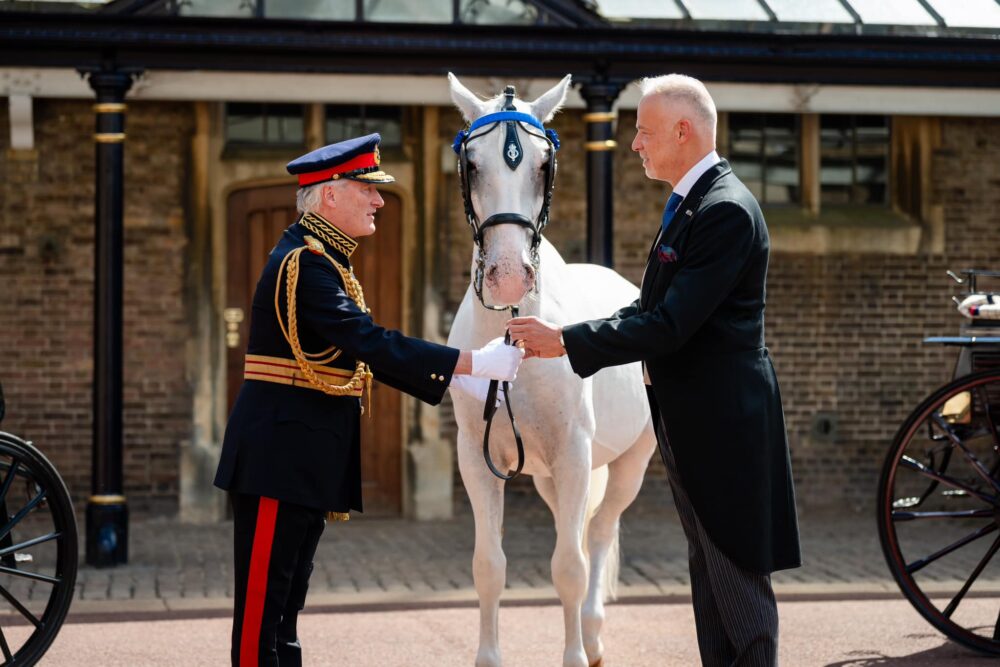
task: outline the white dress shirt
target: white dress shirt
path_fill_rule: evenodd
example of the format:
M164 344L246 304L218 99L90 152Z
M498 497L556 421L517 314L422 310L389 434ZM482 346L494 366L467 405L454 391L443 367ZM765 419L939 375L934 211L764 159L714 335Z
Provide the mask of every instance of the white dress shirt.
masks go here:
M673 192L683 197L687 196L693 186L702 175L713 166L720 162L721 158L714 149L689 170L674 187Z

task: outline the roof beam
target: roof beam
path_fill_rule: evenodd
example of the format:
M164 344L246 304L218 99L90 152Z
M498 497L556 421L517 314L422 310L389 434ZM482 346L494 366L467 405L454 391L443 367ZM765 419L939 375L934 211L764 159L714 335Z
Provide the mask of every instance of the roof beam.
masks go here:
M269 20L262 21L180 17L20 15L8 13L0 27L0 66L93 67L112 60L119 66L145 69L400 74L483 74L538 77L588 73L602 68L610 78L626 81L673 69L710 81L887 85L997 87L996 71L1000 68L1000 46L992 39L917 36L801 35L598 27L569 30L550 26L489 26L413 25Z

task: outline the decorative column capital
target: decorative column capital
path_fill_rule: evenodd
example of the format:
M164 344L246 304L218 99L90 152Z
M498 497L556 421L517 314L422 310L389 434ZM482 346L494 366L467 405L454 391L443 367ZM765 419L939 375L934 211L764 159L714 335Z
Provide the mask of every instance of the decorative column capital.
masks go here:
M626 85L626 81L611 78L601 75L583 75L576 79L580 94L587 104L588 109L595 108L610 108L614 103Z
M98 102L109 101L122 101L135 80L142 74L143 70L136 68L120 68L107 64L100 67L81 68L77 70L81 76L86 79L91 88L95 91Z

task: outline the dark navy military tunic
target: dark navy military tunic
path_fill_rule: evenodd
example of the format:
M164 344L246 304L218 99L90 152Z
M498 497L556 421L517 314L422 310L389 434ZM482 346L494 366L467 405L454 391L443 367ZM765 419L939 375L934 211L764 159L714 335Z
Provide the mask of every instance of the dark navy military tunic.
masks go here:
M245 379L229 419L214 485L229 491L266 497L331 512L362 511L360 437L361 398L349 396L331 396L312 388ZM296 292L299 339L305 352L319 352L333 345L343 352L327 366L353 372L357 359L368 363L377 380L436 406L441 401L459 357L459 350L410 337L378 325L348 296L341 276L325 257L307 251L300 253L300 273ZM290 252L305 245L305 236L318 236L297 223L289 227L271 253L254 293L247 354L294 359L292 351L280 328L275 309L275 289L281 263ZM356 243L320 218L328 235L339 241L340 249L320 238L327 253L346 268ZM287 328L286 268L280 296L281 317Z

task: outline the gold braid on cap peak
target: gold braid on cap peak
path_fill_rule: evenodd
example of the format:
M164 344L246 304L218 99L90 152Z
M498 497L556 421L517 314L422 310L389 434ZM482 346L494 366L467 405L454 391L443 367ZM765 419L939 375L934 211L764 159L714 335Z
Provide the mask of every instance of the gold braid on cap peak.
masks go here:
M334 385L320 378L312 367L312 363L325 363L338 357L342 351L332 346L323 352L311 354L304 352L299 341L297 325L296 304L296 291L299 275L300 255L305 250L322 255L333 265L343 280L347 293L363 312L370 313L365 303L362 287L352 272L345 268L326 252L322 245L312 237L306 236L306 245L291 251L283 260L279 268L275 294L275 310L279 325L301 371L311 385L331 396L344 396L359 391L367 391L369 417L371 417L371 390L373 375L363 361L357 361L355 370L351 378L344 385ZM288 313L288 325L287 330L282 319L279 299L283 275L287 268L286 293ZM307 357L314 357L326 354L334 350L330 357L322 362L310 361Z

